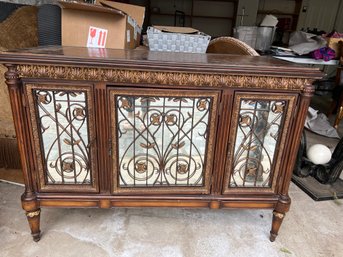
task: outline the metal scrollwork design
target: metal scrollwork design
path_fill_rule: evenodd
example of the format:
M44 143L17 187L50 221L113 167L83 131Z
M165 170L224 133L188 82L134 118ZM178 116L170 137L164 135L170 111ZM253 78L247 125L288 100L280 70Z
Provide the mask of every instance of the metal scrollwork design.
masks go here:
M256 101L242 100L240 106L238 117L238 128L236 136L235 149L233 160L233 172L230 179L230 187L270 187L272 172L272 168L281 125L283 124L284 114L284 110L286 105L286 101Z
M44 167L46 178L48 184L90 184L92 180L90 169L90 150L88 130L88 118L86 106L86 99L87 97L85 92L66 91L54 90L45 90L35 89L33 92L37 109L36 115L37 115L38 126L41 130L40 135L42 148L42 153L44 157Z
M183 97L150 97L124 96L115 96L117 112L116 120L117 124L119 162L118 160L119 176L119 186L124 187L163 186L203 186L204 181L205 155L207 144L207 138L209 122L209 112L212 101L210 97L199 98Z

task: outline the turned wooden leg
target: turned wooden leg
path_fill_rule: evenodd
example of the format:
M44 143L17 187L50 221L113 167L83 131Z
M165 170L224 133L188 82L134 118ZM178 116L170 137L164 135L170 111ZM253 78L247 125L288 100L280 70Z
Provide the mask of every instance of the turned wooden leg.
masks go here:
M274 242L278 234L278 232L282 222L285 215L285 214L280 212L274 211L273 210L273 214L272 227L270 233L270 241L273 242Z
M286 212L288 212L290 207L291 201L290 197L287 195L281 195L279 200L276 205L273 212L272 227L270 233L270 241L273 242L274 242L278 234L278 233Z
M26 212L26 214L29 224L31 230L31 234L33 238L34 241L37 242L39 241L41 236L40 227L40 214L41 210L40 209L36 209L38 210Z
M26 213L27 220L28 220L31 231L32 236L34 241L36 242L40 240L41 233L40 232L40 216L41 210L39 204L34 194L29 196L25 193L22 196L22 206Z

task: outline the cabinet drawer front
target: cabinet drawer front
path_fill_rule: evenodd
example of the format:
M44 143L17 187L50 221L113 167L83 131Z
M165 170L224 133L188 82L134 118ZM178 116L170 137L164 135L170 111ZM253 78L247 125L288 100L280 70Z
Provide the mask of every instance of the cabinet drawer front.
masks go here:
M112 89L110 93L111 123L113 155L113 193L157 193L184 194L209 193L210 187L210 181L217 113L218 97L219 93L212 91L162 90L134 90Z
M88 85L73 86L50 84L27 84L26 89L33 132L34 149L36 156L36 164L39 175L39 191L45 191L72 192L76 191L89 192L98 192L96 165L96 153L93 105L93 99L92 86Z
M264 95L256 93L249 93L239 92L235 94L232 120L227 157L226 172L224 184L224 193L229 193L235 191L243 192L256 191L275 192L276 182L281 165L284 146L286 138L289 134L289 127L296 96L294 95L280 95L268 93Z

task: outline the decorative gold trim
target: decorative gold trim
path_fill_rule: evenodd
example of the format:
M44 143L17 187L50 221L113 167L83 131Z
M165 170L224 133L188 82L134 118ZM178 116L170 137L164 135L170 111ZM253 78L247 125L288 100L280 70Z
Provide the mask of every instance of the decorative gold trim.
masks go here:
M273 215L278 218L283 219L285 215L285 214L274 211L273 210Z
M32 218L36 216L39 216L41 211L40 210L39 208L37 211L29 212L26 213L26 215L28 218Z
M305 84L303 90L303 92L304 96L308 96L311 97L315 91L315 87L311 84L313 83L308 83L310 84Z
M59 66L41 65L18 65L17 67L20 77L33 78L63 79L70 80L103 81L117 83L144 84L173 85L171 86L183 85L181 86L218 87L259 88L270 89L304 90L305 86L311 84L312 79L281 77L229 75L231 74L208 74L198 73L176 72L154 71L125 70L121 69L98 68L86 67Z

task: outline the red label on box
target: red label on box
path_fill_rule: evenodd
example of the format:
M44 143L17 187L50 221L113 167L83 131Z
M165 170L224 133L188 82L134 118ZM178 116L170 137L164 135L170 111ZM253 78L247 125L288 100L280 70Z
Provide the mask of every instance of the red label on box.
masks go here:
M108 36L108 30L100 28L90 26L89 28L87 44L87 47L104 48L105 48L106 44L107 34Z

